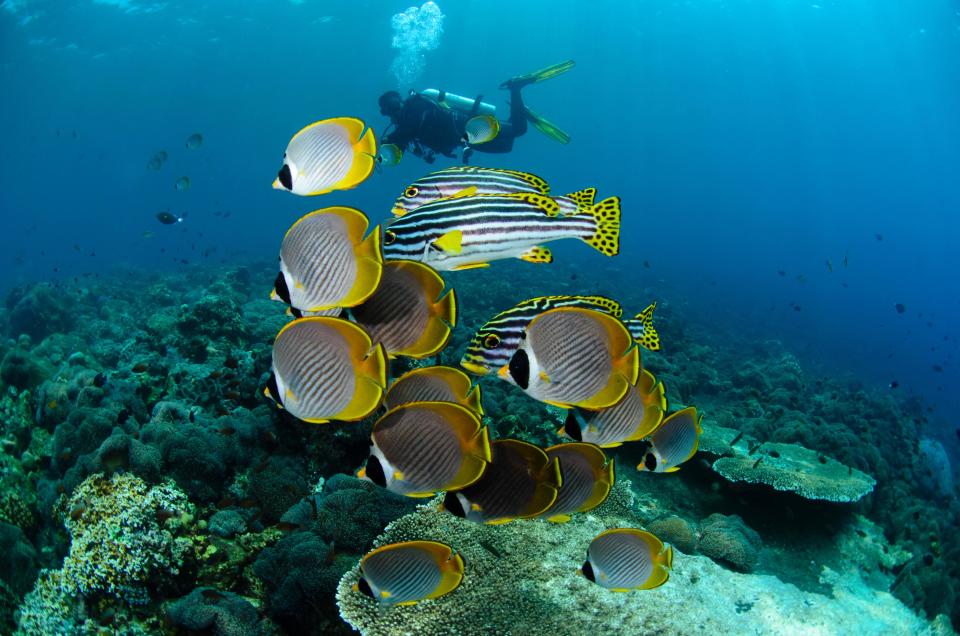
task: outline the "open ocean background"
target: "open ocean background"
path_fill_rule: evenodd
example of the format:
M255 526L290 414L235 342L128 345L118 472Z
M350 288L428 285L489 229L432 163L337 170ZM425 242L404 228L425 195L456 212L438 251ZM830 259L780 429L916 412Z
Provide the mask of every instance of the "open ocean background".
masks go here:
M341 203L362 208L374 222L385 220L394 197L429 167L412 156L353 190L310 201L269 189L289 137L310 121L338 115L358 116L382 132L376 99L384 90L435 87L496 102L505 117L505 93L495 89L506 78L572 57L578 66L563 77L525 89L526 102L570 133L574 142L562 148L531 129L508 156L474 155L474 163L536 172L548 180L556 194L592 185L623 198L622 254L612 261L574 243L555 246L556 267L579 271L583 294L599 281L649 287L660 302L682 304L684 318L715 326L718 341L732 330L782 340L810 368L879 388L895 381L930 418L928 435L942 439L953 456L960 457L952 414L957 412L960 239L960 5L954 0L703 1L689 2L441 1L445 19L436 50L423 52L421 75L410 85L397 86L390 17L410 6L408 1L262 1L4 0L0 5L0 211L0 291L30 282L76 278L118 267L168 271L205 261L226 264L273 260L287 225L309 209ZM161 226L154 214L165 209L188 216L183 225ZM159 172L145 168L151 156L163 148L170 157ZM201 149L186 149L184 140L195 131L205 136ZM179 176L190 176L192 189L178 193L173 185Z

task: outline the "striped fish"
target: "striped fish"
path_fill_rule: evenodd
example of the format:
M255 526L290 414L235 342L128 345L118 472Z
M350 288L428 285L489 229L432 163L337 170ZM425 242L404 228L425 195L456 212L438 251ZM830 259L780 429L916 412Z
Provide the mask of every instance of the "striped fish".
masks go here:
M419 359L435 354L445 346L456 323L456 297L452 288L444 293L445 283L436 271L424 264L412 261L387 261L383 267L383 273L379 286L373 294L350 312L355 322L365 329L374 342L381 342L391 357L403 356Z
M344 207L330 207L309 213L294 223L285 234L280 251L280 272L277 276L271 298L291 305L293 315L315 314L340 307L349 307L364 301L377 289L381 279L383 264L380 245L380 234L378 226L364 239L368 224L367 218L360 210Z
M576 307L563 307L550 310L536 317L527 328L525 338L507 365L500 368L497 376L514 383L532 397L546 403L564 408L575 406L591 409L602 409L616 404L636 381L639 373L640 355L630 335L620 321L605 313Z
M491 459L491 454L487 429L481 425L478 415L460 405L444 402L414 402L400 406L389 411L375 423L371 435L370 455L365 465L357 474L359 478L368 480L395 493L412 497L430 497L438 491L465 488L480 478Z
M464 563L461 557L445 544L432 541L411 541L389 544L375 549L365 555L360 564L362 576L353 587L354 591L361 592L386 605L411 605L422 600L436 598L456 589L462 581L464 570Z
M600 311L621 319L636 342L648 350L658 351L660 347L659 335L653 324L653 314L657 303L652 303L633 319L622 320L623 309L617 301L600 296L545 296L525 300L514 307L499 313L481 327L470 341L460 362L461 366L472 373L483 375L498 369L508 363L513 354L520 345L525 329L534 318L548 310L559 307L578 307Z
M698 415L696 407L689 407L672 414L666 418L647 440L649 446L636 470L655 472L676 472L680 465L690 459L696 454L702 429L702 415Z
M534 174L511 170L470 166L455 166L429 174L407 186L402 194L396 200L391 212L398 217L436 200L472 194L512 194L525 192L550 196L550 188L546 181ZM593 207L597 188L587 188L567 195L552 197L560 205L561 213L566 215L573 214Z
M479 385L473 386L469 377L461 371L451 367L441 366L415 368L396 379L386 392L383 405L389 410L408 403L425 401L434 402L449 402L462 405L482 417L481 392Z
M291 138L284 155L283 164L273 184L273 189L281 189L303 196L310 196L328 193L334 190L342 190L354 188L372 173L377 158L376 142L373 130L366 127L364 122L356 118L340 117L315 122L302 129Z
M630 387L622 399L611 407L598 411L570 410L564 426L558 431L559 435L569 437L578 441L589 442L605 448L616 447L627 441L638 441L651 435L661 424L666 407L665 391L662 383L657 381L651 373L645 369L641 372L636 384Z
M612 256L619 252L620 212L619 197L609 197L583 213L567 216L561 215L559 203L547 196L530 192L505 195L472 195L439 200L425 205L391 222L384 232L384 258L414 260L431 265L439 271L445 271L485 267L491 261L515 257L533 263L552 263L552 254L542 243L567 238L581 239L605 255Z
M624 592L637 589L643 590L652 589L664 584L668 580L673 557L673 549L649 532L630 528L618 528L605 531L593 539L588 549L587 558L581 569L581 573L587 578L608 589L618 592Z
M457 492L448 492L443 503L444 509L455 515L477 523L500 524L520 518L537 517L553 505L562 482L559 465L556 459L550 459L543 450L529 443L517 440L497 440L491 444L492 460L481 478L470 486Z
M561 473L561 486L554 504L546 511L540 515L552 522L567 522L571 514L589 511L603 503L609 494L615 479L614 460L608 459L600 448L593 444L573 442L561 444L545 449L547 456L558 461Z
M382 345L374 346L369 337L359 326L341 319L325 317L308 317L289 322L277 335L273 345L272 372L264 394L296 418L313 423L321 423L333 420L355 421L361 419L373 411L380 403L386 383L387 357Z

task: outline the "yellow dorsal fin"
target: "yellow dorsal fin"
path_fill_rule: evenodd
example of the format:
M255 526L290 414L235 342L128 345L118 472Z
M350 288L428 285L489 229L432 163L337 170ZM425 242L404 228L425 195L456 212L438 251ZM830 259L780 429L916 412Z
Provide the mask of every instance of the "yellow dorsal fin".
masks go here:
M507 196L525 201L535 206L548 217L555 217L560 215L560 205L552 198L543 194L533 193L514 193Z
M595 187L589 187L578 191L572 192L563 197L573 201L577 204L578 208L588 209L593 207L597 190Z

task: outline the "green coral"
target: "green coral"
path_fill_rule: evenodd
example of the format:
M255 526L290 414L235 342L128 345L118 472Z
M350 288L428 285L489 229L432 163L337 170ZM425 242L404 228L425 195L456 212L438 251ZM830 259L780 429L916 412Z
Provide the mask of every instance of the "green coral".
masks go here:
M61 508L65 524L72 538L70 551L63 564L60 581L65 593L112 597L134 605L149 602L148 585L158 573L176 575L189 546L188 540L177 540L164 522L192 515L192 508L184 493L170 482L151 487L137 477L129 474L115 474L109 479L98 473L81 483Z

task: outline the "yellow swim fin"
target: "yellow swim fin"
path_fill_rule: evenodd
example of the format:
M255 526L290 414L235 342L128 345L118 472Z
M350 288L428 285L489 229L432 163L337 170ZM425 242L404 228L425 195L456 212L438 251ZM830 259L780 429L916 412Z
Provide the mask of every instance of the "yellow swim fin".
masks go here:
M542 116L538 114L529 107L525 106L525 112L530 123L540 132L546 136L564 145L568 144L571 139L570 135Z

